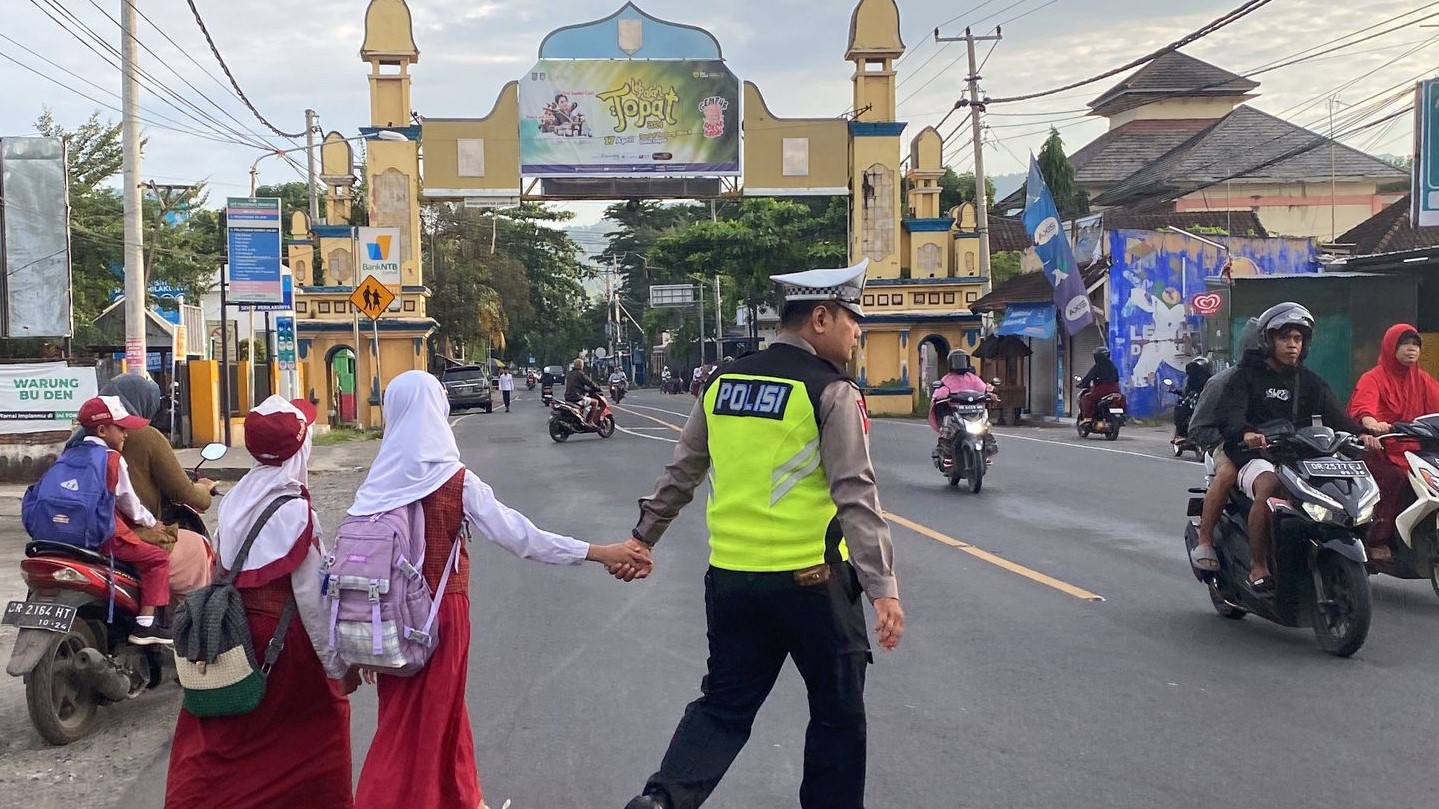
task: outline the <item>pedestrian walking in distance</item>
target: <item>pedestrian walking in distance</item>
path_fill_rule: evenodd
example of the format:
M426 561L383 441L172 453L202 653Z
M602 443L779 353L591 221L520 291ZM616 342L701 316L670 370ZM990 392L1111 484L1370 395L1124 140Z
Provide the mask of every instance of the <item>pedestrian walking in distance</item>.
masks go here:
M511 399L514 389L514 378L510 369L507 367L501 371L498 381L505 411L510 412Z
M643 498L631 541L640 548L653 546L708 473L712 482L707 515L711 555L704 582L710 656L701 696L687 707L658 770L627 809L691 809L704 803L748 740L752 724L788 657L806 681L810 708L800 798L802 809L863 809L866 768L866 719L863 694L867 666L872 662L860 596L869 596L879 617L875 630L881 648L895 649L905 625L893 566L891 538L880 507L867 440L869 422L862 393L843 369L859 339L867 259L856 266L773 276L783 292L780 336L766 350L734 360L705 381L672 460L651 495ZM622 578L649 575L650 566L613 571Z

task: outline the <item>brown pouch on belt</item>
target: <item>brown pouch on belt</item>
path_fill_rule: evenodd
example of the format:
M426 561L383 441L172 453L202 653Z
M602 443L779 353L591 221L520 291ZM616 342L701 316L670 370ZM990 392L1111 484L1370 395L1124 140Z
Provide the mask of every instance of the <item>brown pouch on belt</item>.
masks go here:
M793 572L793 577L796 584L800 586L815 586L823 584L830 580L832 573L830 565L826 564L821 564Z

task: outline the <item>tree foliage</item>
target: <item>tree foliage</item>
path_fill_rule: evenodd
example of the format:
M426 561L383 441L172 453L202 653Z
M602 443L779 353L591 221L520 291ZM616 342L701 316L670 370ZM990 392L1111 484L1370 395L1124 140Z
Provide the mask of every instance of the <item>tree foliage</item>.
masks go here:
M1087 195L1078 189L1075 184L1075 170L1064 151L1063 142L1058 129L1052 129L1037 158L1041 174L1048 186L1062 219L1068 219L1088 213L1089 209Z
M976 178L973 171L957 173L952 168L946 167L944 175L938 180L941 189L940 202L941 214L945 215L956 206L965 203L974 203L976 199ZM988 206L992 208L997 201L995 185L986 177L986 198Z
M775 303L771 275L825 266L843 266L847 259L847 211L844 198L817 197L789 199L749 198L719 203L712 214L708 204L668 204L644 203L610 206L605 217L619 227L610 233L608 247L596 257L607 265L613 260L621 277L620 293L627 308L644 322L646 337L653 343L660 332L668 330L680 345L696 344L698 320L693 309L648 309L648 286L659 284L695 283L705 285L705 331L712 334L715 324L714 279L718 277L725 307L718 314L723 323L733 324L738 304L749 308L751 325L758 306Z
M480 211L445 202L426 206L423 212L425 264L432 293L427 310L438 322L442 353L477 360L487 346L495 358L525 361L533 354L540 362L560 363L576 355L582 347L598 344L594 320L582 284L590 271L579 260L578 249L568 235L554 226L573 216L535 203L497 211Z
M66 128L45 108L34 125L40 135L65 141L69 187L73 305L76 330L74 345L80 354L105 342L92 323L123 288L124 238L123 201L119 190L105 184L120 173L123 157L120 125L100 119L97 112L74 128ZM208 196L204 184L182 189L150 188L142 207L143 258L147 283L161 282L179 290L193 303L211 289L223 250L223 226L218 213L204 209Z

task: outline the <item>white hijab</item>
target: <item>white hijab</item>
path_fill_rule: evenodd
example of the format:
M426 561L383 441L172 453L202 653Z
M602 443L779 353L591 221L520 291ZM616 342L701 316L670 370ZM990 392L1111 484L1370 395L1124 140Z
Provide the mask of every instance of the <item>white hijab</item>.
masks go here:
M384 437L378 454L348 513L356 516L374 514L398 508L420 500L437 490L463 468L449 419L449 406L442 386L434 376L422 371L408 371L393 379L384 394Z
M217 550L222 567L228 570L257 518L275 498L286 495L300 496L308 483L308 467L312 446L308 433L304 443L295 454L277 466L264 465L256 461L252 468L222 499L219 511L219 525L216 537ZM259 570L291 554L297 541L308 535L312 517L309 501L301 500L286 504L271 517L252 546L241 572ZM299 411L281 396L272 396L256 407L256 411L264 413L290 411L302 417ZM319 534L319 525L313 525L314 534Z

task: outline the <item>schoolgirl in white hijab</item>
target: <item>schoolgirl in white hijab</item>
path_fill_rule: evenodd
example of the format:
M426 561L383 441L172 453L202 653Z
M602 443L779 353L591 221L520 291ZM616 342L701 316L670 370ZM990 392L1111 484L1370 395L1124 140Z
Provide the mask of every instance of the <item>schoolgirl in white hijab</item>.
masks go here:
M219 512L219 525L215 541L220 569L229 570L256 519L275 498L288 495L300 498L282 505L262 528L233 584L240 589L260 587L288 573L296 600L296 610L328 675L341 678L347 670L328 647L328 615L320 592L321 524L308 496L308 466L312 448L310 427L315 418L315 407L305 400L288 401L277 395L268 398L245 416L245 445L255 459L254 467L223 497Z

